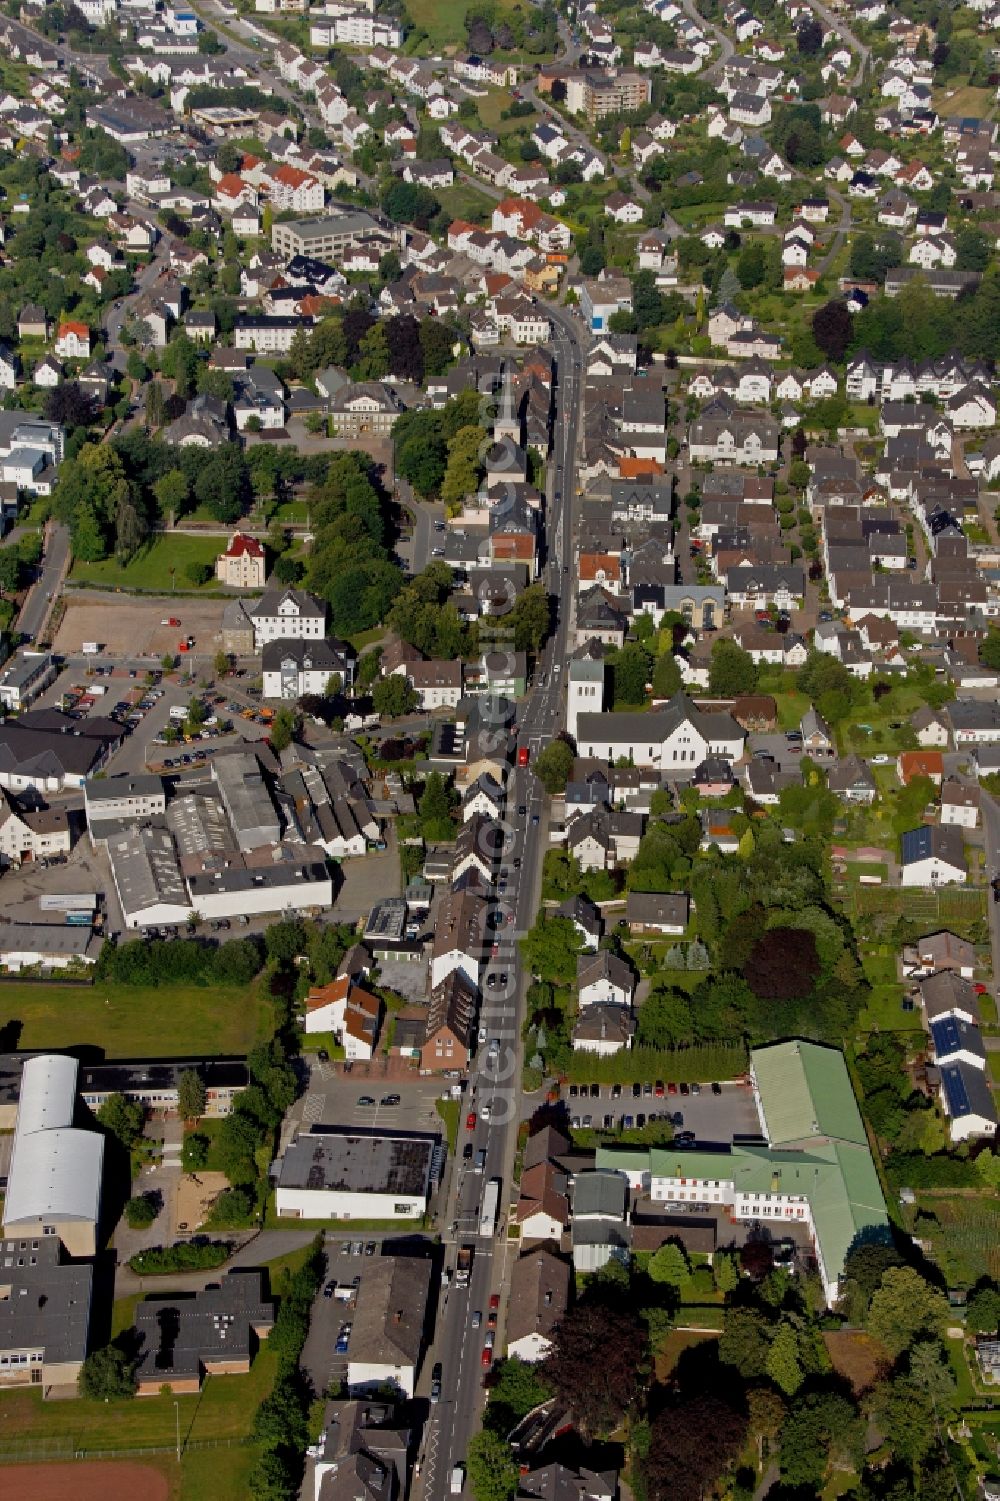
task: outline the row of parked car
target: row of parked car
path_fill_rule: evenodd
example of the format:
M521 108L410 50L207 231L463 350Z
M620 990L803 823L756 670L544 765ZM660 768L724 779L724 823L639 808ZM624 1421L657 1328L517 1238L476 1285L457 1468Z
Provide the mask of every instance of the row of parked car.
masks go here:
M680 1096L699 1095L702 1091L702 1085L696 1082L689 1084L685 1082L680 1083L657 1081L653 1083L633 1083L631 1087L631 1098L676 1096L679 1092ZM617 1083L607 1086L596 1083L588 1084L569 1084L568 1095L570 1099L597 1099L602 1097L605 1090L611 1099L621 1099L627 1086ZM713 1095L722 1095L721 1083L713 1081L710 1086Z

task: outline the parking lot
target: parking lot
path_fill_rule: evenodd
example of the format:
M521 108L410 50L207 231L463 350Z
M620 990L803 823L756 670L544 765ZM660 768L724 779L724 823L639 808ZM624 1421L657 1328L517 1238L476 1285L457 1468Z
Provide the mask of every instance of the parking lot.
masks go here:
M367 1127L389 1132L400 1130L443 1134L443 1121L435 1108L446 1087L441 1081L413 1078L403 1081L367 1078L364 1072L344 1074L339 1066L317 1062L311 1066L306 1094L296 1103L286 1123L307 1130L313 1125L334 1123L342 1127ZM371 1105L360 1105L361 1098L373 1100Z
M313 1304L309 1331L300 1363L311 1380L317 1393L324 1393L332 1384L345 1380L350 1348L349 1334L344 1336L345 1327L352 1324L357 1291L364 1277L365 1270L382 1251L383 1235L378 1232L360 1231L353 1235L326 1235L324 1242L327 1259L327 1271L324 1285ZM411 1251L419 1237L406 1237L406 1245ZM398 1232L384 1238L390 1242L400 1241Z
M664 1086L662 1095L656 1095L655 1086L642 1085L638 1096L634 1095L635 1085L566 1086L563 1098L572 1125L577 1128L591 1126L598 1130L649 1124L651 1120L671 1117L677 1130L691 1131L700 1144L730 1144L736 1137L759 1136L760 1126L750 1087L740 1083L720 1083L717 1095L709 1083L699 1086Z

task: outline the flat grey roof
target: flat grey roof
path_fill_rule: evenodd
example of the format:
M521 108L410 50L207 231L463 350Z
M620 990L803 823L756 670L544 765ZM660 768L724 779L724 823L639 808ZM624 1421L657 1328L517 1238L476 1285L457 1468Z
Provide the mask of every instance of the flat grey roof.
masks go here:
M429 1136L396 1136L368 1134L330 1126L314 1126L309 1134L300 1136L288 1149L281 1165L279 1187L334 1191L400 1194L410 1196L427 1196L430 1164L436 1138Z
M5 1239L0 1242L0 1349L42 1349L46 1364L82 1362L86 1356L92 1291L93 1267L88 1263L60 1264L60 1244L57 1237Z
M128 797L152 797L164 795L163 781L159 776L148 774L114 776L106 778L88 779L84 788L87 804L116 800Z

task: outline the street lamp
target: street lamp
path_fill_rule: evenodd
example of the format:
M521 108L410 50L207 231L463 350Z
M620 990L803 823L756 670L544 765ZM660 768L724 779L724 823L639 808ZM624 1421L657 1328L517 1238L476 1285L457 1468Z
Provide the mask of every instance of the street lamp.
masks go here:
M181 1458L181 1449L179 1419L179 1402L175 1397L174 1401L175 1413L176 1456L178 1464L180 1464Z

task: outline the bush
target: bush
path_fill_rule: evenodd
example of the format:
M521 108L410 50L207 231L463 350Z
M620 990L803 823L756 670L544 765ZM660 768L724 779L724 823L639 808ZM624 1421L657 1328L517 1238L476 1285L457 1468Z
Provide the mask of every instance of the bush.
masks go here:
M229 1188L218 1195L212 1206L208 1222L212 1229L230 1229L245 1228L252 1218L255 1207L255 1198L252 1192L245 1187Z
M136 1385L133 1363L121 1348L112 1344L91 1353L84 1362L79 1376L79 1387L82 1395L97 1401L105 1401L125 1399L134 1396Z
M155 1222L160 1209L160 1195L148 1192L130 1198L126 1206L125 1213L126 1221L130 1229L136 1230L147 1229Z
M165 1275L189 1271L214 1269L224 1264L232 1252L232 1243L227 1241L193 1241L180 1243L169 1247L158 1247L137 1253L129 1259L129 1268L138 1275L147 1276Z
M186 565L184 570L186 579L194 586L199 587L205 584L212 576L212 569L208 564L197 562L191 562Z

